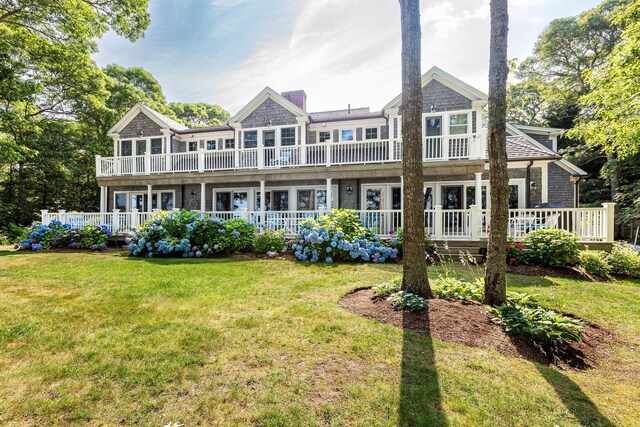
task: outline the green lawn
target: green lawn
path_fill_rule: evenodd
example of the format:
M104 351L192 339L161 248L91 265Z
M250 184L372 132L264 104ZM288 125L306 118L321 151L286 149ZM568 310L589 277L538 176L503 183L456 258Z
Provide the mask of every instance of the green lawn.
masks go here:
M0 425L164 425L172 421L192 425L324 425L577 426L640 425L640 282L590 283L559 279L510 276L511 289L539 294L544 305L580 316L614 331L629 344L615 347L615 355L600 368L585 372L561 371L524 360L505 357L493 351L442 342L359 317L337 306L340 297L353 288L372 285L398 274L398 265L306 265L290 261L258 260L133 259L116 253L19 253L0 249Z

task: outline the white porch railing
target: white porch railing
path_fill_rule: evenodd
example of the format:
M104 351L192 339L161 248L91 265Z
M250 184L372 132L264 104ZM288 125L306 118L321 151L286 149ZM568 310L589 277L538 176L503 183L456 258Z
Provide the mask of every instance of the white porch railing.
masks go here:
M576 234L580 242L614 242L614 203L606 203L600 208L525 209L513 209L509 211L509 236L515 239L519 239L529 232L546 227L552 227L569 231ZM477 241L488 237L491 225L489 211L473 205L470 209L448 210L436 205L435 209L424 211L424 219L425 229L434 240L460 240ZM135 209L131 212L85 213L70 213L65 211L51 212L45 210L41 211L42 223L47 224L54 220L70 224L75 229L88 225L105 225L115 234L124 235L134 227L141 225L155 213L140 212ZM230 212L200 212L201 217L218 217L222 219L242 218L253 224L260 230L266 228L278 231L283 230L287 236L298 235L302 221L311 217L316 218L328 212L324 210L312 211L253 211L241 210ZM402 210L358 210L357 213L363 224L380 237L387 237L393 235L395 230L402 228Z
M100 177L130 175L141 175L171 173L216 171L250 169L266 169L311 166L332 166L352 164L376 164L402 161L402 140L396 139L386 140L358 141L240 149L186 152L162 154L150 154L121 157L106 157L96 156L96 176ZM478 159L483 158L485 137L484 133L474 134L431 137L425 138L423 142L423 161L444 161L452 159Z

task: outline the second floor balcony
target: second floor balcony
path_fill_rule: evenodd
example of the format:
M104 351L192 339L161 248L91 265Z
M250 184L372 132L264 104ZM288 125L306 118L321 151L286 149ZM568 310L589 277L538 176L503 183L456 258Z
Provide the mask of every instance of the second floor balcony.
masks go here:
M310 144L286 146L208 150L201 149L196 151L112 157L96 156L96 177L102 177L175 173L181 173L257 169L278 169L282 168L330 166L361 164L377 164L402 161L402 140L398 139ZM482 132L471 134L425 137L422 142L423 148L423 162L429 162L456 160L475 160L485 158L486 134Z

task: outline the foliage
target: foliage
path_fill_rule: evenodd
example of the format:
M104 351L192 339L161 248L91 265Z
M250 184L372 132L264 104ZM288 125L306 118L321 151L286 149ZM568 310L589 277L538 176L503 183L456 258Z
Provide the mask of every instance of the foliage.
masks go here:
M433 290L436 295L441 298L467 300L473 300L482 301L484 294L484 287L481 281L470 282L458 278L448 277L441 277L436 280Z
M278 253L282 252L286 246L284 235L284 230L278 231L274 231L270 229L265 229L264 231L255 235L253 245L255 252L260 253L267 253L271 252Z
M26 238L27 232L27 228L25 227L14 224L8 224L4 229L0 230L0 244L11 244L20 240Z
M178 120L190 127L199 127L216 126L221 124L231 118L230 114L224 109L218 105L213 105L202 102L198 103L187 103L171 102L168 106Z
M509 294L508 303L495 307L488 307L489 311L495 316L492 320L504 326L507 332L527 336L537 341L548 342L563 340L579 341L581 337L581 322L577 320L537 306L533 297L513 292Z
M608 253L604 251L591 250L579 251L579 266L588 273L600 276L608 276L611 271L611 266L608 259Z
M401 291L402 281L402 277L397 277L387 281L375 286L372 289L377 296L381 298L386 298L400 291Z
M579 248L576 235L565 230L552 228L542 228L529 233L523 238L523 242L527 249L527 261L533 264L551 266L566 266L575 265L578 261Z
M158 257L166 256L201 257L217 253L225 253L246 252L252 248L255 229L253 225L241 219L223 220L217 217L202 219L194 212L182 210L170 213L162 212L139 227L133 230L127 240L128 245L131 255L135 256Z
M615 275L636 278L640 278L640 252L630 247L617 244L613 246L613 247L608 259L608 261L611 266L611 273Z
M296 242L292 245L296 258L302 261L309 261L314 262L323 261L329 263L339 259L344 261L351 260L373 261L375 263L383 263L390 259L395 259L397 255L397 249L385 246L368 228L364 227L355 211L342 209L333 209L330 213L317 219L310 218L302 222L300 232Z
M398 254L402 254L403 240L403 228L399 228L396 230L391 230L390 232L391 236L385 239L385 243L389 246L398 249ZM435 253L438 248L436 244L432 241L425 228L424 238L425 248L425 253L430 255Z
M394 308L399 309L413 311L422 311L427 307L428 303L427 299L416 294L408 292L402 291L398 291L398 292L391 294L387 299Z
M88 225L78 230L72 230L70 224L64 224L59 221L55 220L48 225L38 224L34 224L27 230L26 237L20 240L13 248L20 250L28 250L37 251L45 249L58 248L85 249L97 250L106 249L108 238L112 235L106 226L92 226Z
M527 248L523 243L513 241L509 241L506 246L506 255L507 263L512 265L527 264L527 256L526 252Z

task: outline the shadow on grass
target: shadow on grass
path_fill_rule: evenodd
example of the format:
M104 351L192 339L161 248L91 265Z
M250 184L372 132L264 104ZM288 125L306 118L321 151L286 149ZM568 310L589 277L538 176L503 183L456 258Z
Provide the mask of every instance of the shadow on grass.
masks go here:
M546 287L557 286L554 282L548 278L541 276L530 276L511 273L508 273L507 278L508 286L523 287Z
M554 389L568 410L571 412L581 425L588 426L613 427L615 424L602 414L594 403L582 390L579 386L570 379L555 369L538 364L535 365L542 376Z
M419 334L408 329L409 324L407 317L403 316L403 340L401 370L400 399L399 412L399 425L404 426L431 426L436 427L449 425L441 405L441 395L439 381L435 364L434 350L431 336ZM427 316L426 323L430 322Z

